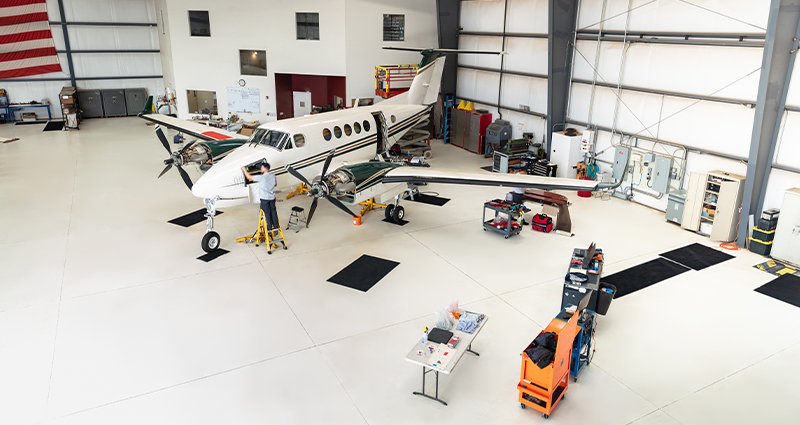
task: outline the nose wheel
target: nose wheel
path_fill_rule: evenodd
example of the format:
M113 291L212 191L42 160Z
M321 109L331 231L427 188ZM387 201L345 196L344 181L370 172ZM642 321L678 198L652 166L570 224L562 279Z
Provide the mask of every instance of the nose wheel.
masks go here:
M219 247L220 243L220 237L218 233L214 231L210 231L205 234L202 239L201 244L203 251L207 252L211 252L215 250Z

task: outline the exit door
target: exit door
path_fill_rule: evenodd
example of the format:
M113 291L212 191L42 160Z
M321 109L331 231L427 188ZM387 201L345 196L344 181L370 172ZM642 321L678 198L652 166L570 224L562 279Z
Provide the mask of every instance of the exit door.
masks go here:
M385 117L382 112L372 112L376 124L377 146L377 153L380 154L384 152L389 148L388 141L388 129L386 125Z
M301 117L310 114L312 110L311 106L311 92L293 92L293 109L294 117Z

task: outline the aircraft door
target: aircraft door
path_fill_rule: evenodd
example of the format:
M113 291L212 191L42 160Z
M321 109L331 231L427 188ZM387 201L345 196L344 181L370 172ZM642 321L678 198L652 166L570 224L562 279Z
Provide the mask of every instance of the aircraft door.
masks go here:
M380 154L388 150L390 146L388 146L388 129L386 123L385 117L382 112L372 112L376 125L376 130L378 143L377 144L376 153Z

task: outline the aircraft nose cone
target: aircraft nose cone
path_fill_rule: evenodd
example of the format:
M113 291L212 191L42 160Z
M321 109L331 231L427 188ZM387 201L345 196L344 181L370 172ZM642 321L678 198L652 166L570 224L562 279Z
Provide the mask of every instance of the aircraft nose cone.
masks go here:
M215 195L208 194L208 188L209 186L205 175L192 185L192 193L195 197L202 198L211 198Z

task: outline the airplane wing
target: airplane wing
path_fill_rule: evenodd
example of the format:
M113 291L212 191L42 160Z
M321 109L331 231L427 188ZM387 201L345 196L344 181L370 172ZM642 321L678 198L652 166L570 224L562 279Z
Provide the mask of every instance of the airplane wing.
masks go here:
M596 181L514 174L509 174L478 172L463 172L459 171L418 167L398 167L387 172L382 179L382 183L433 183L490 186L529 188L548 190L569 190L592 191L601 188Z
M243 135L201 124L179 119L165 115L153 114L143 114L139 116L146 120L195 137L199 139L208 141L232 139L247 139L248 137Z

